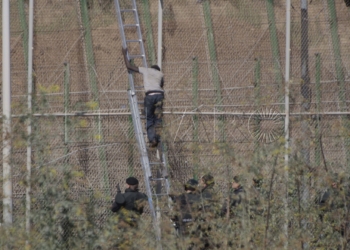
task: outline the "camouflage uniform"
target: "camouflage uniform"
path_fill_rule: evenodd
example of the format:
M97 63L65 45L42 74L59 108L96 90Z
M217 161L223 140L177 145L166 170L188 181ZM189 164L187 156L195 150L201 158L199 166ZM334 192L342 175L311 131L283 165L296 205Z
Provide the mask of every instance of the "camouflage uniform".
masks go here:
M229 218L233 218L241 215L241 212L243 212L243 207L245 207L247 201L246 196L246 192L242 186L239 186L239 188L231 190L229 194L229 198L225 200L224 204L223 204L221 212L222 216L229 214Z
M112 205L112 209L111 207L112 212L119 212L120 218L125 222L131 226L136 226L136 222L139 217L143 212L143 209L145 204L147 200L147 196L143 193L139 192L136 188L136 191L129 188L127 189L126 189L124 194L118 193L116 196L114 203Z
M132 241L129 240L135 237L135 230L138 226L138 221L140 216L143 212L143 209L146 203L148 198L145 194L138 191L137 187L138 183L137 179L133 177L130 177L126 180L128 185L135 187L131 188L127 188L124 194L121 193L118 184L118 189L119 189L111 208L111 211L117 213L118 228L119 230L120 236L115 244L115 248L122 250L132 249Z
M195 249L212 249L220 247L213 241L217 238L215 234L218 230L220 226L216 224L217 220L220 216L220 205L218 192L214 189L214 178L210 175L206 175L202 177L202 179L206 186L201 190L200 195L200 200L199 213L197 227L197 234L199 241Z
M184 186L186 192L174 198L175 204L175 214L172 221L175 221L177 229L179 229L180 234L183 235L188 234L188 230L191 226L196 220L198 213L199 204L200 200L200 195L197 189L198 183L195 179L190 179Z
M176 243L183 244L190 249L194 246L194 242L193 238L196 237L196 227L199 207L200 205L200 194L197 189L198 187L198 181L191 179L185 184L184 183L185 192L178 196L170 195L174 202L174 213L171 219L174 223L177 231L182 240Z
M231 233L228 242L228 246L231 248L240 248L248 244L247 239L247 235L243 233L243 228L247 228L247 222L249 221L248 212L248 205L247 194L244 188L239 183L239 177L235 175L232 187L229 192L228 197L225 201L221 209L221 216L224 217L229 218L228 224L231 229L230 231Z
M348 214L350 193L348 189L342 185L342 181L338 179L337 174L333 179L332 187L328 188L326 191L322 192L317 201L319 208L319 214L320 222L322 223L321 228L322 229L320 237L318 240L328 241L333 238L332 234L337 234L342 237L349 241L349 218ZM341 248L340 243L339 243L338 247Z

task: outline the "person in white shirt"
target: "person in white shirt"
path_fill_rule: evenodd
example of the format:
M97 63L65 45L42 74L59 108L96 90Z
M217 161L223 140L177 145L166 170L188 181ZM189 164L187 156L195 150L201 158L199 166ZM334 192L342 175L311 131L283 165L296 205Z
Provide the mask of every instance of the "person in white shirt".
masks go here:
M163 88L164 84L164 76L160 69L158 65L153 65L149 68L141 67L137 67L131 64L127 58L127 48L122 49L125 63L128 70L139 73L143 74L143 79L145 92L144 105L146 117L146 126L147 134L151 147L157 147L160 140L160 135L156 133L156 128L160 128L162 125L162 112L164 96L164 92Z

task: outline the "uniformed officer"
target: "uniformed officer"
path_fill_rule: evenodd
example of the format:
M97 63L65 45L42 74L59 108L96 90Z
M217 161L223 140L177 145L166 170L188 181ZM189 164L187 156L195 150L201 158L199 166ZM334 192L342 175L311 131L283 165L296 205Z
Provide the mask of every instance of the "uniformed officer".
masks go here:
M215 183L214 177L210 174L206 174L201 177L200 181L202 188L200 192L200 206L198 218L198 227L197 232L199 233L200 243L195 246L199 249L210 249L219 248L215 242L215 232L218 226L216 221L220 214L220 206L218 192L214 189Z
M230 238L227 243L230 249L235 249L242 248L242 246L248 246L247 238L242 229L247 227L246 222L249 220L247 210L247 199L246 192L243 186L241 185L242 177L238 175L234 176L231 184L231 188L229 191L228 196L225 200L222 206L221 211L221 216L223 217L230 218L229 223L231 225L232 233L230 234ZM244 242L240 241L244 238Z
M136 226L137 219L143 212L144 207L147 201L147 195L138 191L138 187L139 181L134 177L130 177L126 179L126 183L127 187L124 194L121 193L118 183L118 189L117 194L111 208L112 212L117 212L121 214L124 221L125 221L131 226Z
M208 174L201 176L201 184L203 188L201 190L201 196L203 200L207 201L211 201L214 197L215 191L214 192L214 187L215 183L214 178L212 175Z
M174 203L173 210L174 214L172 214L171 219L174 223L175 228L178 234L182 239L183 241L177 242L179 249L183 247L188 249L193 249L194 245L195 238L197 238L196 233L197 229L196 224L198 212L200 205L200 193L198 190L198 181L194 179L189 179L184 185L185 192L179 195L169 195ZM185 244L182 247L181 244Z
M349 191L344 182L344 177L343 172L340 176L338 173L334 173L326 177L326 184L328 181L328 188L322 192L316 200L317 204L319 207L319 216L320 222L318 229L320 230L319 237L316 241L316 245L326 241L332 238L332 234L337 235L341 235L344 239L348 239L349 235L348 234L349 227L348 212L349 208L348 201L350 197ZM339 240L339 245L334 247L334 249L339 249L343 248Z
M232 217L236 214L237 216L238 211L243 210L238 208L242 205L243 206L244 206L246 202L246 195L245 190L241 184L240 181L240 176L236 175L233 179L232 184L232 189L229 194L229 197L225 202L222 208L222 215L227 215L227 213L229 213L228 217Z
M180 231L182 234L186 234L188 230L192 223L196 220L196 216L198 215L198 211L200 199L200 196L198 190L198 183L195 179L191 179L187 181L187 182L184 186L185 192L178 197L178 204L180 212Z

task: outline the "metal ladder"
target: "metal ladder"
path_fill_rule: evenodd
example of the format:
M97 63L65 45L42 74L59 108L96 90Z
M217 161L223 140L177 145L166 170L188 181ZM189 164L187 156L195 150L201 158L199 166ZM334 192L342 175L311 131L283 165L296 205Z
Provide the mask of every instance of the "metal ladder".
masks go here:
M157 236L157 240L160 241L161 236L159 222L160 224L160 215L159 200L165 196L166 200L169 201L168 194L169 194L170 186L167 170L167 159L165 150L165 146L161 141L158 146L157 151L153 150L153 153L158 155L157 160L152 162L150 162L149 152L146 145L145 139L146 135L145 126L142 126L140 110L139 111L139 106L143 107L143 102L138 102L138 96L144 95L143 85L139 86L135 86L133 75L130 71L128 74L129 84L128 96L135 134L137 141L140 154L140 159L144 174L145 185L149 204L150 211L153 221L153 225ZM146 57L142 37L141 29L137 9L136 0L124 0L122 8L121 8L119 0L114 0L119 28L122 41L122 47L127 48L131 47L135 50L135 46L139 50L137 55L130 55L128 49L128 60L134 59L142 61L142 66L147 67ZM126 29L130 37L126 37L125 29ZM153 203L155 198L156 204ZM156 173L156 177L154 177L154 173ZM170 202L168 204L170 207Z

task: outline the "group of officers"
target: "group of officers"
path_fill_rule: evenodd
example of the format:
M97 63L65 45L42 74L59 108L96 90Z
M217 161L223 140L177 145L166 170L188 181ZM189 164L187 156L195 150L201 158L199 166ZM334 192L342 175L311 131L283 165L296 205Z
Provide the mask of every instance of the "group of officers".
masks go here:
M239 224L243 220L239 219L247 216L251 219L263 218L266 214L264 200L271 199L269 192L264 191L262 187L263 179L258 177L254 178L252 184L245 188L241 185L241 176L235 176L230 184L229 192L223 198L222 195L215 186L214 176L207 174L199 178L199 182L194 179L189 179L184 185L184 192L177 195L169 195L172 201L172 211L170 214L170 218L179 236L184 238L199 237L202 247L196 245L196 249L211 249L215 243L209 241L210 236L216 227L211 223L219 220L220 222L229 221ZM144 206L147 204L148 198L144 193L139 192L138 187L139 181L133 177L126 178L127 187L125 193L121 193L120 188L114 200L111 210L122 215L123 221L130 227L137 227L137 223L138 219L143 212ZM342 182L336 175L331 180L331 186L326 191L316 196L315 204L319 209L320 222L324 224L329 217L326 213L333 212L337 208L343 210L344 201L343 197L350 197L350 193L347 188L345 194L340 195L345 190ZM342 226L340 231L343 235L346 230ZM239 227L244 227L244 225L236 225ZM348 227L347 222L345 227Z
M229 197L223 201L219 198L219 194L214 186L215 184L214 177L209 174L205 174L198 181L194 179L189 179L184 185L184 193L177 195L169 195L172 201L172 211L170 216L177 233L180 237L201 235L201 239L204 249L209 246L208 235L210 230L212 229L208 222L215 217L232 217L234 214L233 209L245 201L245 191L241 184L238 176L234 176ZM118 184L118 190L111 208L112 212L116 212L119 214L123 224L127 224L131 227L137 227L137 222L148 200L146 194L139 192L138 187L139 181L133 177L126 178L127 189L122 194Z

